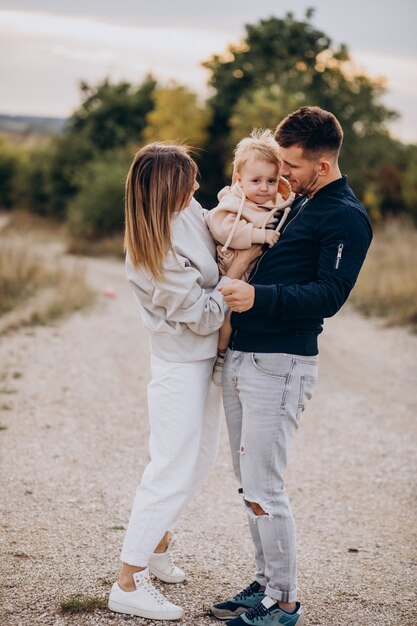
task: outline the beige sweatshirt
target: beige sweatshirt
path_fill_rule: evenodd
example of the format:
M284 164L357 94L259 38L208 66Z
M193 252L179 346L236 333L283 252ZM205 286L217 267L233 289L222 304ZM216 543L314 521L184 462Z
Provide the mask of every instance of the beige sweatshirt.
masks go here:
M218 268L215 259L215 246L204 220L204 210L194 198L188 207L180 212L172 221L172 240L174 253L169 251L164 266L164 278L160 281L156 281L149 272L142 268L136 270L128 257L126 261L126 271L129 282L140 305L141 316L144 324L150 333L151 352L157 356L168 361L189 362L205 359L215 356L217 352L218 330L222 324L228 307L217 289L219 282ZM226 282L229 278L222 278L220 283Z
M279 189L275 201L269 201L264 205L260 206L244 197L241 185L236 182L232 187L224 187L218 194L219 204L206 214L206 222L213 236L217 242L237 250L249 248L253 243L265 244L265 228L268 222L272 220L276 211L283 210L291 205L295 195L291 190L286 180L281 178Z

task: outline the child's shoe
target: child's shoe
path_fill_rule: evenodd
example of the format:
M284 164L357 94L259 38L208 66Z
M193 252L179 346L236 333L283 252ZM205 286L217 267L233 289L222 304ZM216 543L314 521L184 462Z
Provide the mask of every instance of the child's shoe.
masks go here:
M213 369L212 380L214 384L218 386L222 386L222 378L224 366L225 358L225 353L218 352L215 363Z

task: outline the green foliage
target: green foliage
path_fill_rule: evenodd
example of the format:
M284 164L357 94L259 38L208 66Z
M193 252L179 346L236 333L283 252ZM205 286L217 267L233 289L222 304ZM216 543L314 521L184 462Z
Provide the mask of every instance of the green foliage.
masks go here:
M409 158L403 181L402 191L404 202L415 224L417 224L417 146L412 146L409 151Z
M123 231L124 217L124 183L132 156L124 152L116 152L107 154L106 158L89 162L77 178L78 192L71 201L68 208L68 222L71 234L75 236L93 240L93 239L107 236Z
M270 128L276 126L276 122L284 117L288 112L293 111L304 103L299 98L299 94L285 93L277 85L273 85L269 87L262 87L256 90L243 94L236 103L233 109L229 122L230 126L229 147L230 151L232 151L240 139L250 134L253 128ZM226 170L229 175L231 172L231 160L226 166Z
M142 133L146 125L146 117L153 108L153 93L157 83L150 75L145 78L143 83L136 87L124 82L112 85L106 80L95 87L82 83L81 90L83 97L83 102L71 117L67 137L81 137L93 147L100 151L111 150L130 143L138 143L141 139Z
M23 199L23 205L35 213L41 215L49 215L50 185L50 173L53 162L53 152L48 145L28 150L24 164L20 173L20 188Z
M61 136L53 138L49 144L25 152L0 140L0 207L26 206L37 213L69 220L72 233L88 240L121 232L123 224L123 184L131 159L132 149L154 140L185 141L199 148L197 159L202 176L202 186L197 195L204 206L214 206L219 189L227 182L234 145L255 127L274 128L287 114L303 105L318 105L333 112L341 122L345 134L341 157L341 167L358 197L364 202L375 222L408 211L417 222L417 159L415 146L405 146L390 136L386 124L397 115L381 104L385 83L363 75L351 63L347 47L343 45L335 46L327 35L311 24L311 8L303 20L296 20L291 13L282 18L272 17L247 26L244 40L228 47L223 55L215 54L203 64L209 72L209 84L212 94L206 103L200 104L195 93L175 83L162 87L149 75L138 86L123 82L111 84L107 79L95 86L81 84L82 102L67 123Z
M0 136L0 208L10 209L15 204L16 198L16 181L21 162L22 162L22 152L18 147L14 146L4 138Z
M95 611L98 609L105 609L107 606L107 599L105 598L93 596L83 596L79 595L60 601L60 609L62 613L76 614L81 613L90 613Z
M164 88L156 88L153 95L154 107L148 114L146 119L147 125L143 133L145 142L164 141L185 142L190 145L199 147L207 140L207 128L209 120L209 113L206 107L198 103L196 94L183 86L174 83Z
M356 71L350 62L347 46L333 46L330 38L311 24L312 10L308 10L305 20L297 21L290 12L282 19L274 17L246 27L246 36L240 44L230 46L223 56L215 55L203 64L210 72L209 84L216 91L209 102L213 115L207 147L211 160L215 164L211 179L218 189L224 182L225 167L231 156L230 131L235 141L239 130L247 132L253 118L255 127L261 119L263 126L274 128L282 117L301 105L317 105L334 113L341 123L345 133L342 166L346 165L355 189L362 195L366 185L366 162L369 143L381 135L387 135L385 123L397 115L380 104L380 97L384 91L384 84L379 80L373 80Z
M81 85L83 101L70 119L62 135L52 140L48 146L32 150L23 172L27 181L26 194L27 206L39 214L65 218L68 206L76 195L82 191L81 198L87 194L83 173L91 162L95 164L102 159L107 160L107 155L113 151L134 143L139 144L142 140L142 134L146 124L146 117L154 106L152 96L156 84L153 78L149 76L141 84L135 87L125 82L112 85L107 80L92 88L85 83ZM103 229L111 229L107 215L103 220ZM94 221L98 224L97 215ZM86 219L86 225L91 217Z

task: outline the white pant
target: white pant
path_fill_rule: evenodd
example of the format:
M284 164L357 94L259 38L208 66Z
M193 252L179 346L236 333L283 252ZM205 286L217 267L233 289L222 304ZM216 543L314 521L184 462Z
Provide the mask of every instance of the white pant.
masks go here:
M221 406L221 389L212 384L211 378L214 359L183 363L166 361L151 354L151 365L152 379L148 386L148 404L150 427L149 449L151 460L145 469L140 485L137 489L120 559L130 565L145 567L152 553L166 531L170 529L192 497L201 486L214 465L218 446Z

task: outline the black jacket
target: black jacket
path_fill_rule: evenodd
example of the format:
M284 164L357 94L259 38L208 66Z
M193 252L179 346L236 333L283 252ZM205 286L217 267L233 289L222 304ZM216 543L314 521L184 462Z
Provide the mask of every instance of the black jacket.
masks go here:
M372 231L369 219L364 209L348 185L345 176L320 189L310 201L304 195L296 199L278 243L263 254L256 264L248 280L255 288L255 301L253 307L245 313L232 313L231 320L233 331L229 345L231 349L249 352L280 352L303 355L314 355L318 353L317 337L323 328L323 318L333 316L343 305L355 283L372 238Z

